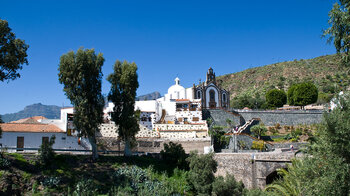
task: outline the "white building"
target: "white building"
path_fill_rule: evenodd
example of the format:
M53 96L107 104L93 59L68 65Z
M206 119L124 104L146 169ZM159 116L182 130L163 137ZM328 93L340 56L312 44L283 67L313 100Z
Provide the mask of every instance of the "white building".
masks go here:
M217 85L215 74L212 68L210 68L207 73L207 78L206 82L199 85L188 88L181 87L179 77L175 78L175 85L170 86L166 94L162 97L156 100L140 101L135 101L135 110L140 110L140 125L141 133L144 129L146 131L153 130L157 132L159 137L165 138L174 137L178 136L182 138L187 137L208 137L208 129L206 121L202 119L202 108L208 108L212 109L221 108L229 108L229 92ZM104 110L106 122L107 122L111 119L110 114L113 110L113 103L109 103L107 108ZM106 135L102 129L102 135ZM109 130L108 128L104 127L104 129ZM145 133L140 135L145 136Z
M48 142L51 137L54 136L56 137L55 142L53 146L54 149L87 150L91 150L91 146L87 140L87 139L74 136L67 135L67 132L63 130L57 126L53 124L44 123L41 121L50 121L49 119L41 118L43 119L38 119L34 117L13 122L0 124L2 131L2 136L0 139L0 147L7 148L9 152L24 151L22 150L17 150L12 148L34 148L30 150L23 150L26 152L38 152L34 149L38 149L43 142ZM56 120L51 120L59 124Z

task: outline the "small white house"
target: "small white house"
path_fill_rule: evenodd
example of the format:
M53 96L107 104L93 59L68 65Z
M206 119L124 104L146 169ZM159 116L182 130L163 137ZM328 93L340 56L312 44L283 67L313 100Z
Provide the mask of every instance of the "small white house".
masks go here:
M56 126L52 124L32 123L34 122L28 123L25 122L21 123L6 123L0 124L2 131L2 136L0 139L0 147L7 148L8 152L24 151L19 149L12 149L15 148L39 148L43 142L48 142L51 137L54 136L56 137L55 142L53 146L54 149L63 149L86 150L91 150L91 146L88 141L84 138L79 139L78 137L71 136L67 136L66 132L62 130ZM37 152L37 150L23 150L26 152Z

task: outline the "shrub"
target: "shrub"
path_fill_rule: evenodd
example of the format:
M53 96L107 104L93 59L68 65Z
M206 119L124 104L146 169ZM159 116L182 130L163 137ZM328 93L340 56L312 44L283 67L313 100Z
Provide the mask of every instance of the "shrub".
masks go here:
M55 152L54 152L52 147L55 142L55 135L54 135L50 138L49 142L43 142L43 143L40 147L38 151L39 151L39 162L45 166L47 166L51 164L55 156Z
M214 174L216 172L217 168L217 163L213 158L213 154L209 154L199 155L193 152L191 152L190 156L186 159L189 161L189 165L190 169L188 176L188 182L195 193L200 194L206 195L210 195L212 190L212 183L213 183L215 179Z
M45 177L41 182L41 184L45 187L53 188L54 187L58 187L61 182L61 178L60 177L52 176L48 176L50 177Z
M90 196L97 195L97 186L92 179L84 179L80 181L74 186L73 194L70 195L79 196Z
M264 141L254 141L253 140L251 149L258 150L262 151L266 149L266 144L265 146Z
M275 126L276 129L280 129L281 127L282 126L278 123L276 123Z
M124 167L117 169L113 175L113 177L114 183L116 188L117 188L124 191L122 192L129 192L138 195L170 195L169 190L165 187L163 183L157 180L152 179L152 178L150 174L147 170L134 166L130 166L132 167Z
M266 94L266 101L270 106L274 108L278 107L282 107L287 101L287 97L286 93L282 90L274 89L270 89Z
M269 127L269 131L274 135L276 135L280 132L278 130L272 127Z
M243 194L244 186L242 182L241 181L239 182L236 181L233 175L228 174L227 173L225 178L224 178L221 176L217 177L213 183L212 186L212 195L217 196L224 196L241 195Z
M11 162L2 154L0 154L0 169L4 169L8 168L11 164Z
M163 160L165 160L168 164L172 164L182 169L186 169L188 168L188 164L186 161L187 155L184 150L181 144L178 144L171 142L168 143L170 144L164 143L164 150L161 150L160 154L161 154Z

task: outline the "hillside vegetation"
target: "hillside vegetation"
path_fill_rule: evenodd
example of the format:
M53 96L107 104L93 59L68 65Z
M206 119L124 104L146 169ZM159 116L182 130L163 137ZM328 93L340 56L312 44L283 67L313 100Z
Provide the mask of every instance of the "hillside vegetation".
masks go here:
M333 55L321 56L316 58L303 60L305 59L277 63L259 67L252 68L239 72L220 76L216 79L222 80L222 87L230 91L231 93L231 102L240 97L246 96L251 97L259 97L264 98L267 91L273 88L282 89L286 92L293 83L306 82L311 82L315 84L319 91L319 98L318 103L326 103L332 98L335 93L347 88L350 82L350 78L348 74L340 64L340 55Z

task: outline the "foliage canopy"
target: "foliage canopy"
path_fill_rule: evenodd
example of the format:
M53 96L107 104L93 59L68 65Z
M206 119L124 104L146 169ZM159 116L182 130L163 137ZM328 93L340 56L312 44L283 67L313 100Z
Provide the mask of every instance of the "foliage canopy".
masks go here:
M139 118L138 114L134 109L136 93L137 88L139 87L137 71L137 66L134 62L130 63L125 60L122 64L118 59L114 65L114 72L108 76L107 80L111 83L111 89L108 96L108 100L113 101L114 105L113 111L111 115L112 119L118 127L118 133L120 138L125 141L125 146L126 146L124 151L125 155L130 155L130 142L134 141L136 133L139 131L139 127L138 122Z
M64 92L70 100L74 107L74 115L73 122L76 129L79 130L82 136L87 136L92 146L93 153L93 157L97 159L97 151L95 134L103 120L103 115L104 99L101 92L102 78L102 67L104 60L102 53L96 55L94 49L84 49L80 48L76 53L72 51L61 56L59 66L59 82L64 85Z
M20 39L16 39L15 34L11 30L6 20L0 20L0 81L7 81L14 80L20 77L20 75L17 71L22 69L24 64L28 64L27 55L26 51L29 47L25 42L25 41Z
M188 181L192 188L194 192L198 194L199 195L210 195L212 191L212 184L215 180L214 172L215 173L217 169L217 163L213 158L213 154L209 154L199 155L193 152L191 152L190 157L186 159L190 162L189 163L190 171L188 175Z
M280 107L281 107L287 102L287 98L286 93L282 90L274 89L270 89L266 94L266 101L269 106L273 108Z
M312 83L308 82L303 82L305 83L300 83L292 85L288 90L287 94L288 98L288 103L291 105L303 106L314 103L317 101L318 97L318 90L316 86Z

